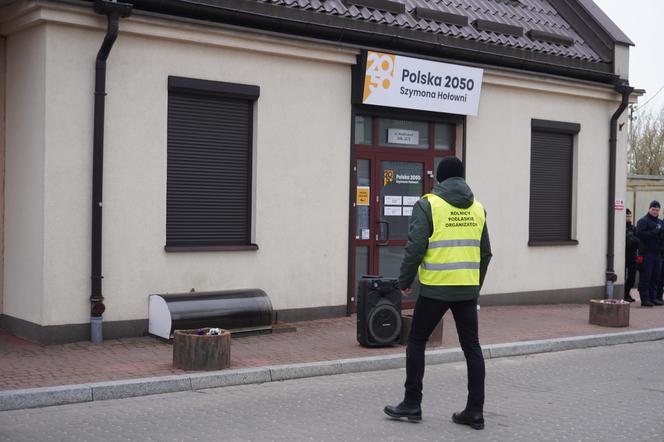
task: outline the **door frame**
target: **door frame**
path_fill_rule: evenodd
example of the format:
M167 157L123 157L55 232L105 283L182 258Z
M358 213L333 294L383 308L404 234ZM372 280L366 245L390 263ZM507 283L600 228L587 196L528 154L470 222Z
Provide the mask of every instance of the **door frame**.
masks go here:
M370 161L371 186L372 192L370 199L370 210L369 225L373 227L369 240L363 240L352 237L356 229L356 225L352 226L351 238L354 244L353 247L360 247L365 246L369 247L369 274L379 274L379 248L385 246L405 246L407 240L391 240L387 238L388 244L379 244L384 241L376 237L378 234L377 224L381 218L381 211L384 203L380 199L380 186L383 178L380 173L381 169L380 163L383 161L391 161L406 162L422 164L423 168L423 190L432 188L433 180L427 173L433 166L433 159L425 155L407 156L402 154L364 153L359 153L355 160L366 160ZM357 222L356 216L353 223Z
M368 255L370 272L372 265L377 268L378 246L370 244L375 242L375 238L364 242L355 238L357 218L356 214L357 160L366 159L370 161L371 167L370 173L372 186L371 205L372 218L376 218L380 204L374 196L381 194L372 188L380 181L377 177L380 161L385 160L389 161L424 162L424 193L428 192L434 185L434 179L427 174L428 170L433 171L435 157L456 156L459 144L457 139L460 127L461 131L461 144L462 160L465 156L466 120L465 116L416 111L411 111L373 106L355 105L351 113L350 185L349 194L348 274L347 315L356 312L356 275L355 269L356 247L361 246L369 247ZM378 119L387 118L422 121L426 121L429 125L429 146L425 149L390 147L379 147ZM453 133L452 150L435 150L435 123L448 123L454 125L455 129ZM355 120L357 116L363 116L372 117L372 145L355 144ZM412 308L414 302L406 303L405 308Z

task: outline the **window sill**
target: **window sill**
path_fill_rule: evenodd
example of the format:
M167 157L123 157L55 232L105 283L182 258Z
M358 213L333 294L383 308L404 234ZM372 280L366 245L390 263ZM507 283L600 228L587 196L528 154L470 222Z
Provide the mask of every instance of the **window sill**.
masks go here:
M226 251L254 251L259 249L258 244L249 244L247 245L230 245L200 246L165 246L164 249L167 252L203 252Z
M545 246L574 246L579 244L578 240L570 240L554 241L528 240L528 246L536 247Z

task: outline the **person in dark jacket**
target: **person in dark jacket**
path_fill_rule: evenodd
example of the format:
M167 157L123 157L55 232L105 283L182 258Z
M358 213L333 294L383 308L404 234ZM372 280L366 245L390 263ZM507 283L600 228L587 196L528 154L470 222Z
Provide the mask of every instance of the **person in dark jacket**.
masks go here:
M656 293L661 273L661 254L664 243L664 222L658 218L660 209L660 203L654 200L650 203L648 213L638 221L636 228L636 234L641 243L641 254L644 258L640 273L639 288L639 293L642 307L651 307L655 305L662 306L664 303L656 298Z
M626 278L624 300L629 302L633 302L636 300L629 294L634 285L636 278L636 274L637 268L636 259L639 241L636 235L636 228L632 222L632 213L629 207L626 211L626 234L625 245L626 249L625 256Z
M421 419L422 383L425 365L425 349L427 340L436 326L448 309L452 310L460 343L467 362L468 386L468 395L465 409L451 417L456 424L468 425L475 429L484 429L483 407L484 397L485 365L479 341L477 307L479 294L492 255L483 206L475 200L473 193L465 181L464 165L457 157L447 157L440 162L436 174L437 182L430 195L426 195L415 204L409 223L408 240L400 270L399 285L405 297L412 293L411 287L418 272L420 279L420 289L413 315L412 325L407 346L406 378L404 400L396 406L387 405L383 411L392 418Z

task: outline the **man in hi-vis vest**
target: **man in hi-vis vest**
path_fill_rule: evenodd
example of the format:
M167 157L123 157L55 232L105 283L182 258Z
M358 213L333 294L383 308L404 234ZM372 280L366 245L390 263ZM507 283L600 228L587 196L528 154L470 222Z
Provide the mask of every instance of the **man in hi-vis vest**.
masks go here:
M447 310L452 309L460 344L466 358L468 378L468 397L465 409L452 415L454 423L468 425L475 429L484 429L483 413L485 369L484 361L478 335L477 299L492 255L485 219L486 213L480 202L475 199L471 190L464 179L464 165L457 157L447 157L440 162L436 175L437 183L430 194L425 195L414 205L412 215L409 221L409 235L400 272L399 284L404 296L410 295L413 282L418 273L420 282L420 290L413 315L412 326L407 345L407 368L404 400L396 406L386 406L384 411L389 417L421 421L422 382L425 364L425 349L428 338Z

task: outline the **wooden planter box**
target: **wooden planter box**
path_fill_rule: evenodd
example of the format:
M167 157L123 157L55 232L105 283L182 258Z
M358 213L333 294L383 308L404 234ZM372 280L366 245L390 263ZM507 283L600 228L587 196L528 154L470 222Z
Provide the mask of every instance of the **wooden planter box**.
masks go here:
M219 335L197 335L197 330L175 330L174 334L173 353L173 366L179 368L187 370L218 370L230 367L230 355L231 333L223 329ZM205 328L205 332L210 329Z
M443 320L442 317L440 321L434 329L428 340L427 346L437 347L435 346L442 346L443 328ZM402 314L402 331L400 344L407 345L408 339L412 325L412 313L408 314Z
M630 303L620 300L590 300L589 322L592 324L609 327L625 327L629 326Z

